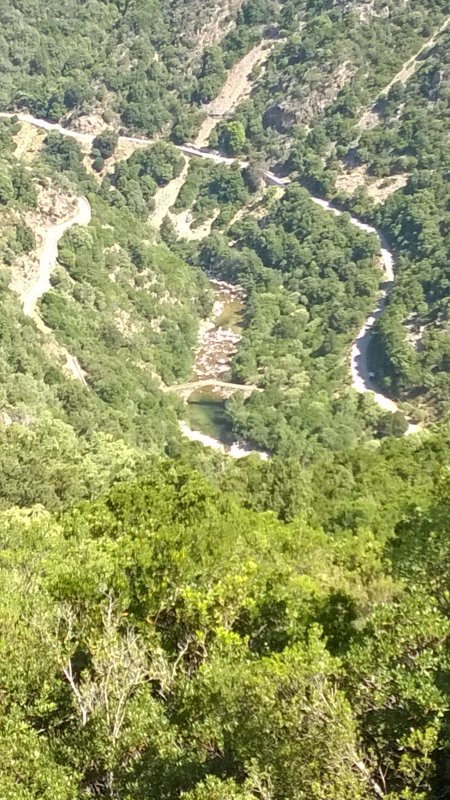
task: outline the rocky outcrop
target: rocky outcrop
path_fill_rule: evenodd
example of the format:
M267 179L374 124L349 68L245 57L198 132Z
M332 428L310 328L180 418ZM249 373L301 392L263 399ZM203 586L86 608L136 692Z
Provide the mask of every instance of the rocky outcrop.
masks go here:
M320 75L314 75L312 69L310 77L305 79L304 88L291 88L288 93L289 100L283 103L284 113L293 115L296 123L307 125L318 117L326 107L332 104L337 97L339 93L350 80L356 69L352 63L346 61L335 70L329 64L328 71L324 68Z
M277 103L267 109L263 116L263 125L265 129L272 128L280 133L287 133L295 123L296 119L296 114L286 108L284 103Z
M232 28L238 12L245 0L203 0L203 2L179 4L178 11L172 14L173 26L181 31L179 39L182 46L191 49L193 54L200 52L206 47L219 43Z

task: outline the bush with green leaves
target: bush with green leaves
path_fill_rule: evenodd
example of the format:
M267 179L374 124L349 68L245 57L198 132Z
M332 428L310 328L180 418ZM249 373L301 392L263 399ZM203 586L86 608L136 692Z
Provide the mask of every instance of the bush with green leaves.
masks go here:
M287 524L266 513L248 509L232 491L221 491L192 467L166 460L148 468L140 480L119 481L100 498L79 503L56 517L42 508L1 512L0 619L3 646L1 664L3 700L0 716L0 792L6 800L18 798L77 800L100 791L105 797L202 800L250 800L264 793L274 800L376 798L382 791L393 800L402 800L409 795L437 798L445 787L445 768L437 755L448 747L442 722L448 705L446 644L450 633L445 587L433 571L438 557L442 571L449 562L440 509L449 505L448 488L428 497L427 509L403 520L391 547L366 530L350 535L343 528L329 535L302 516ZM249 463L242 471L252 473L257 465ZM424 550L427 559L410 559ZM411 538L412 550L401 546Z

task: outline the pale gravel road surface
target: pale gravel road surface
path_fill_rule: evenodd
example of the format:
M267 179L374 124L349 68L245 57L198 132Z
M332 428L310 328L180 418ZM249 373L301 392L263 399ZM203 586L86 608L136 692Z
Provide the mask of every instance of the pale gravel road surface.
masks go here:
M31 318L42 333L52 336L52 331L47 327L38 313L37 308L38 301L51 287L51 275L57 261L58 243L66 231L74 225L88 225L91 219L91 207L86 197L79 197L78 202L78 208L76 214L64 221L49 228L45 236L41 249L38 273L34 282L23 298L23 313ZM77 380L87 386L85 375L77 358L68 352L66 348L55 341L52 346L66 359L65 365L68 372Z
M75 215L64 221L49 228L46 234L42 245L37 278L29 290L25 294L23 302L23 310L26 315L34 318L36 311L38 301L51 287L50 277L57 261L58 247L58 243L66 231L71 227L75 225L88 225L91 219L91 207L88 201L84 196L78 199L78 208Z

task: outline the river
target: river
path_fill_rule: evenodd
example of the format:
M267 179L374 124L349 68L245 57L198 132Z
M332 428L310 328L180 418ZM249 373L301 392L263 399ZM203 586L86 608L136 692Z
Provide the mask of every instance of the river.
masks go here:
M245 307L245 293L240 286L217 280L211 278L210 283L215 297L212 312L209 318L200 324L198 342L195 358L192 380L194 385L201 381L211 380L225 383L230 377L232 359L236 352L242 335L243 319ZM196 389L187 397L186 419L180 423L180 429L185 437L236 458L241 458L253 453L257 453L261 459L268 459L268 454L262 451L255 451L244 442L235 440L226 414L225 403L227 393L223 385L219 384Z

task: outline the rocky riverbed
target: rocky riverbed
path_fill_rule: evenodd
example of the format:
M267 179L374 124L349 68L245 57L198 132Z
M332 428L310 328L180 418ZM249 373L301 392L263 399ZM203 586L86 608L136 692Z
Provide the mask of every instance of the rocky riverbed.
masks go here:
M217 280L210 280L215 296L212 312L209 318L200 324L192 381L193 385L203 380L212 380L225 381L229 378L232 359L237 351L240 340L245 306L245 292L240 286ZM241 458L255 452L263 459L269 458L267 453L252 450L245 442L234 441L226 416L223 399L228 395L221 386L212 386L195 390L189 399L186 419L179 424L183 435L190 439L229 455L234 458Z
M244 309L245 294L243 289L239 286L216 280L210 280L215 294L215 300L211 316L200 325L198 346L196 352L194 371L195 380L214 379L224 379L230 371L231 361L237 350L241 335L242 318Z

